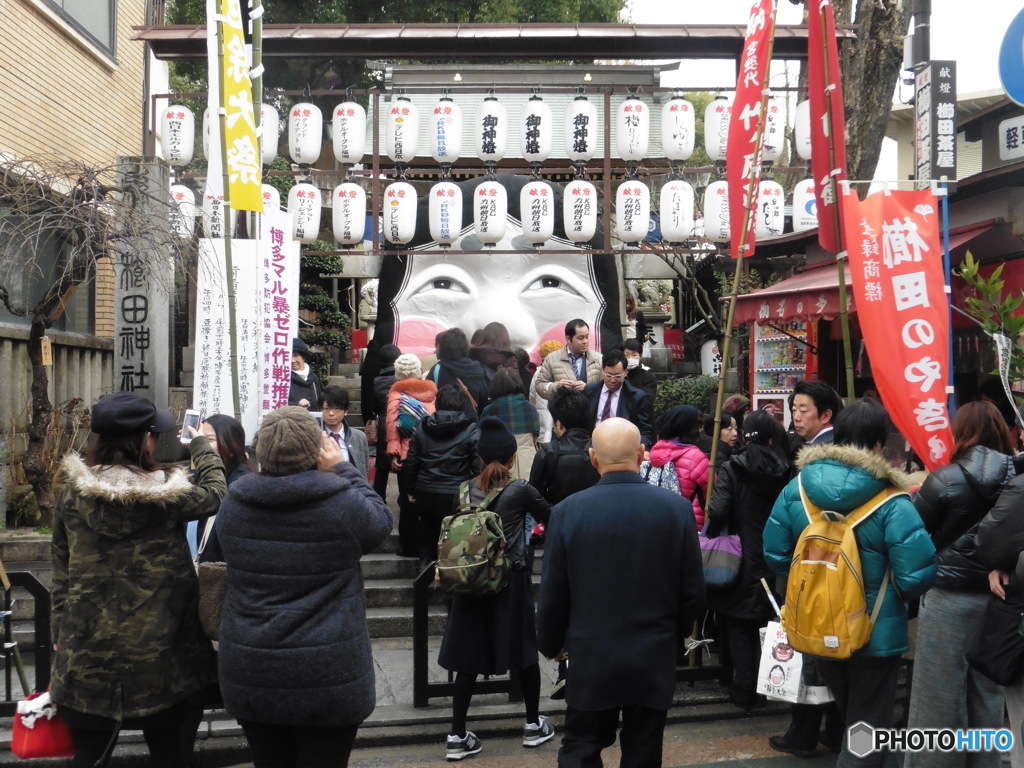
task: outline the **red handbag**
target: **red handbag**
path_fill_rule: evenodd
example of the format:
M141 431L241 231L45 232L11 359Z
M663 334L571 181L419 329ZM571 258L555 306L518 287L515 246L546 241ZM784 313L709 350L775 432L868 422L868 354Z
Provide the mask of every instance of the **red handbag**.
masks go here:
M19 703L13 724L11 746L11 751L20 759L37 758L72 757L76 753L71 732L57 708L55 704L49 703L49 691L30 694L26 700ZM46 702L34 701L45 696Z

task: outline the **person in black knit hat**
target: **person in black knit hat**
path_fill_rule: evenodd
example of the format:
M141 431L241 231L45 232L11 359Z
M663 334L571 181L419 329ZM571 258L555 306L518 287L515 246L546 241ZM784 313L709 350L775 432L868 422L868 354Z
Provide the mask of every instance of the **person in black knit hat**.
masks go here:
M310 351L305 342L298 338L294 338L292 348L292 370L289 394L288 405L296 405L311 410L315 409L324 387L319 379L309 366Z
M511 471L517 448L516 438L498 418L487 417L481 420L477 451L485 466L482 474L460 486L460 496L478 505L494 488L502 489L489 508L501 516L509 566L508 585L499 593L490 597L460 596L453 599L439 656L440 666L455 673L452 727L446 742L446 760L457 761L479 752L483 746L475 734L466 729L466 718L477 675L500 675L511 669L519 672L527 718L522 740L525 747L536 747L554 737L554 728L539 712L540 682L534 603L531 579L532 554L528 545L527 515L547 523L551 507L537 490L523 480L512 480Z

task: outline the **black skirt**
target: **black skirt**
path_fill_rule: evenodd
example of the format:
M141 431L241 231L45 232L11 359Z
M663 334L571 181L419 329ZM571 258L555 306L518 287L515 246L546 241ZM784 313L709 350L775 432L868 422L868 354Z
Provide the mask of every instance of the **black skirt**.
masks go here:
M446 627L439 654L440 667L453 672L483 675L498 675L506 673L510 669L521 670L538 663L535 610L530 572L529 568L517 571L510 569L508 584L504 590L495 596L481 597L457 597L452 600Z

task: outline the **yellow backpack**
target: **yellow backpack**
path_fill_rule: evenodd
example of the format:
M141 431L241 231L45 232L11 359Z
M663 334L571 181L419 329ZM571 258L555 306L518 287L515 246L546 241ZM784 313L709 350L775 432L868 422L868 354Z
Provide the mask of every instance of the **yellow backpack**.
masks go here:
M838 512L823 510L809 500L798 475L798 486L809 523L798 539L791 565L782 617L790 645L800 652L835 659L846 659L867 643L884 598L891 571L887 569L871 614L867 614L866 595L859 551L854 534L854 528L890 499L906 493L891 488L885 489L845 516Z

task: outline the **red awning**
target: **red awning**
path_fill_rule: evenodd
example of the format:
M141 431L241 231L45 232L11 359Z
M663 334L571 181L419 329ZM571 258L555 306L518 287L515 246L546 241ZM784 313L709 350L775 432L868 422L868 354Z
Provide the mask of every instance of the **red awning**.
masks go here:
M752 322L784 322L794 320L814 321L822 319L831 320L839 314L838 272L834 263L827 266L806 271L766 288L738 297L734 321L736 325ZM848 267L845 274L848 291L852 283ZM856 311L851 300L850 314Z

